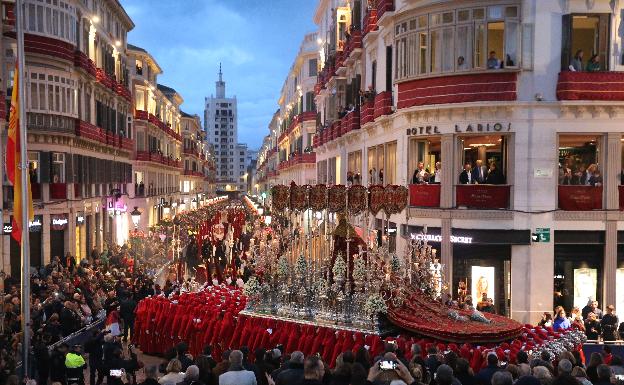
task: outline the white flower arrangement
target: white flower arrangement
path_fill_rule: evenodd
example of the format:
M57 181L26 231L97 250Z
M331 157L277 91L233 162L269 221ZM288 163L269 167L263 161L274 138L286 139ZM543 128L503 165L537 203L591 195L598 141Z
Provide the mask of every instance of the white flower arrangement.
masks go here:
M322 295L326 295L329 290L329 285L326 279L322 278L318 280L316 286L316 290L317 294Z
M253 276L246 282L243 289L243 293L248 297L255 297L261 294L262 289L261 285L258 280L255 276Z
M364 306L364 310L368 317L372 317L380 313L387 313L387 305L383 298L382 298L380 294L375 293L370 295L367 300Z
M354 262L353 275L353 279L357 282L361 282L365 280L366 278L366 263L363 257L357 257Z
M344 259L340 253L335 260L332 270L334 280L342 280L345 278L346 268L346 263Z
M295 271L296 275L300 277L304 277L307 273L307 262L303 254L300 254L296 262Z
M289 272L290 267L287 256L283 255L279 258L277 266L277 273L280 278L283 278L287 276Z
M390 261L390 265L391 271L393 274L397 274L400 272L401 268L401 261L399 258L396 254L393 254Z

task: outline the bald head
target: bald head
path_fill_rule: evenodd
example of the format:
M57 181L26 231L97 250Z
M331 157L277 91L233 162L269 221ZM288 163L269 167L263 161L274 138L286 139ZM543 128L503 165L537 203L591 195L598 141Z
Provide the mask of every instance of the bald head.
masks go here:
M239 350L234 350L230 353L229 357L229 361L231 365L242 365L243 357L243 353Z

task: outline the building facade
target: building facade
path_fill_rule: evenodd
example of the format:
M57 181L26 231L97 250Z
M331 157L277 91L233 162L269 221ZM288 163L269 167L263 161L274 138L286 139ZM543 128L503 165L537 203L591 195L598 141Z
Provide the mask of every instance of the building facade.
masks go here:
M378 0L374 2L358 1L320 0L314 16L319 29L318 49L319 71L315 100L320 116L314 140L317 182L329 184L396 184L410 187L410 205L406 212L388 217L380 213L372 222L375 229L388 235L391 248L401 252L410 238L425 238L439 249L450 293L456 298L460 285L466 285L469 293L476 294L479 286L494 300L498 311L522 322L536 322L544 311L552 311L554 306L584 306L590 297L624 310L624 228L622 178L624 98L620 88L622 69L621 2L607 0L435 1Z
M177 202L180 185L182 143L179 106L183 100L174 90L157 84L156 76L162 72L155 61L145 50L127 44L127 33L135 26L117 0L67 0L51 1L25 0L25 73L29 171L36 218L29 224L31 265L37 267L48 264L53 257L63 257L68 253L79 260L86 257L93 249L102 251L106 244L124 244L133 226L130 213L135 205L142 213L142 230L163 218L161 205L166 201ZM1 153L5 151L7 115L13 83L16 55L14 2L2 1L2 27L4 32L0 47L3 52L0 113L0 127L2 134ZM3 272L19 277L21 263L19 245L10 237L13 197L13 189L6 179L2 167L3 235L0 239Z
M293 181L299 185L316 183L316 173L315 168L316 156L312 143L312 139L316 130L317 120L317 113L315 101L315 88L318 72L318 46L316 33L310 33L305 36L282 88L278 102L279 108L270 124L270 135L264 141L258 156L257 168L258 172L258 184L267 184L271 186L277 184L289 184Z
M205 98L204 125L207 141L214 149L216 173L216 190L221 191L246 191L246 183L243 178L246 172L247 145L238 143L237 96L226 97L226 86L220 67L218 75L219 79L216 83L216 94Z

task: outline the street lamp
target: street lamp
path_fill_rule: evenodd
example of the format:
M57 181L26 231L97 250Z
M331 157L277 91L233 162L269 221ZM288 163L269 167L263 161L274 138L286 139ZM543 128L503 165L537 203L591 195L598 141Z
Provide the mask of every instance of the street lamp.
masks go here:
M130 213L132 221L136 230L138 229L139 221L140 220L141 212L139 211L137 206L135 206L133 211Z

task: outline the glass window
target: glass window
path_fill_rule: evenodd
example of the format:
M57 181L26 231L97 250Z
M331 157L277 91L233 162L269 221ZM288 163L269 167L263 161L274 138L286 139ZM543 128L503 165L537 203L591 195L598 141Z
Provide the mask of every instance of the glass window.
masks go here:
M65 160L64 153L52 153L52 183L65 183Z
M493 184L498 185L507 184L506 174L507 168L507 137L503 135L480 135L478 136L465 136L459 138L462 150L459 158L460 164L458 164L461 171L457 181L460 184Z
M362 177L361 173L362 165L362 151L356 151L348 154L347 179L347 184L353 184L358 185L362 183Z
M39 152L33 151L28 151L28 161L30 181L32 183L39 183L39 176L40 172L39 165L40 167L39 160Z
M492 22L487 25L488 28L487 33L487 46L488 52L487 69L499 69L503 67L501 54L504 52L504 40L505 22Z
M456 70L459 71L467 70L472 68L472 64L473 56L472 58L473 46L473 35L472 33L473 29L472 25L461 25L457 27L456 52L457 61L456 66Z
M441 183L441 142L439 137L426 138L418 137L411 137L409 141L408 173L409 183L414 184L437 184Z

